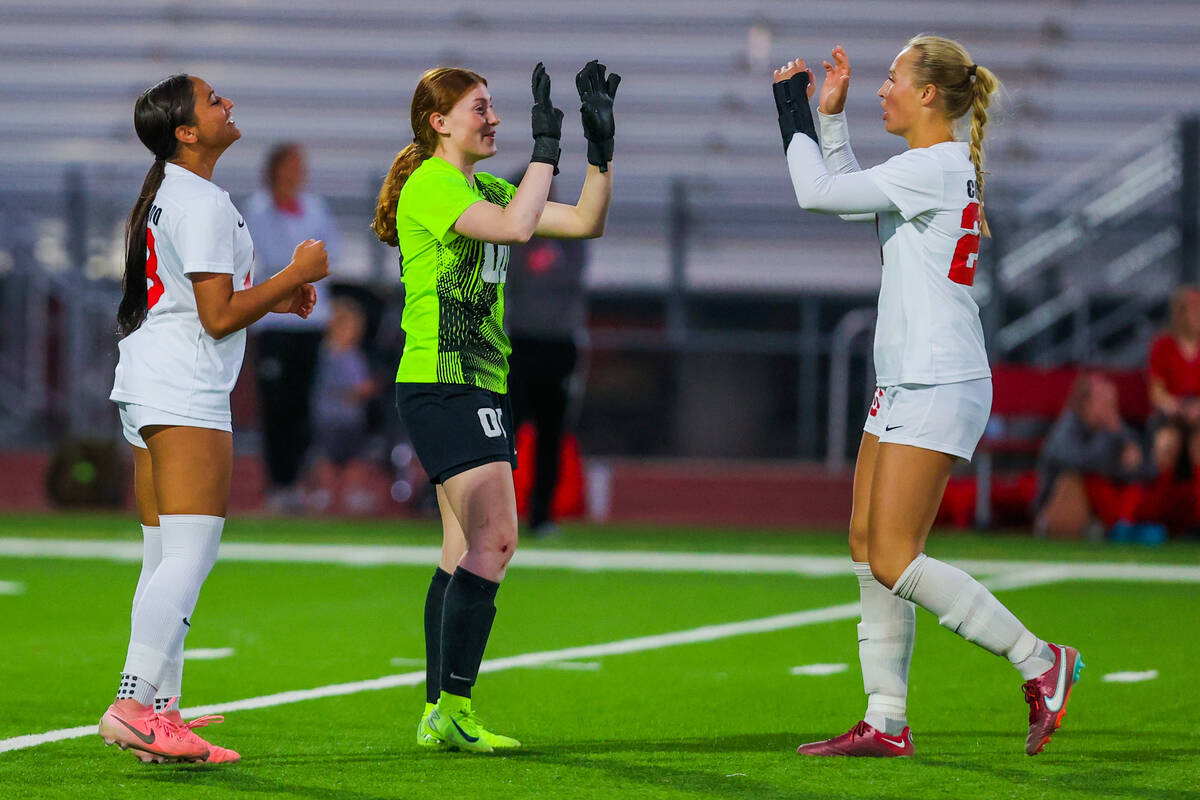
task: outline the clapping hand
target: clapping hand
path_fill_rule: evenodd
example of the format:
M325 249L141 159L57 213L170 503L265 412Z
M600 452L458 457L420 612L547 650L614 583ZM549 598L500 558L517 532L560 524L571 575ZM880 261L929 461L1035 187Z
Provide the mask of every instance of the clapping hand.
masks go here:
M600 172L606 172L608 164L613 159L615 128L613 113L613 101L622 77L615 73L606 76L606 66L593 59L576 74L576 84L581 102L581 113L583 129L588 143L588 162L600 168Z
M850 65L845 51L840 45L833 48L831 54L833 62L823 61L825 76L821 89L818 108L820 112L828 115L839 114L844 110L850 76Z

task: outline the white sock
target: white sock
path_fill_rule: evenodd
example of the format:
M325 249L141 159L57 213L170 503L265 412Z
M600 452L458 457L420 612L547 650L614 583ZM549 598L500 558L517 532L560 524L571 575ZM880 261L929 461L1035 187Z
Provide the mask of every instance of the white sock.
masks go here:
M146 585L161 561L162 554L161 537L161 530L159 526L152 526L142 525L143 541L143 548L142 567L139 576L132 604L131 615L135 614Z
M182 650L201 586L216 560L224 518L204 515L160 515L162 546L162 560L146 584L133 615L133 625L124 673L135 675L158 687L163 686L169 664Z
M166 663L161 681L156 694L156 707L160 701L165 702L182 695L183 653L184 641L181 640L178 650Z
M858 626L859 654L865 692L868 696L867 711L864 720L874 728L890 735L898 735L907 726L906 707L908 675L915 635L915 608L912 602L896 596L874 578L868 562L851 562L859 582L862 620Z
M921 553L909 564L892 589L896 595L912 601L937 615L941 624L968 640L995 654L1007 657L1026 679L1039 675L1053 663L1031 675L1028 671L1037 667L1040 652L1050 652L1044 643L1027 630L1020 621L981 584L965 572Z

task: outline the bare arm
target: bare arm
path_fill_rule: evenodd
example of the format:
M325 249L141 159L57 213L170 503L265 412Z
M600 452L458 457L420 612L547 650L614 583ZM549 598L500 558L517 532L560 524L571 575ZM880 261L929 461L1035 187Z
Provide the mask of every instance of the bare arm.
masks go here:
M282 307L286 311L291 310L301 294L307 295L303 287L328 275L328 262L323 243L315 240L308 240L297 247L291 263L267 281L241 291L234 291L232 277L229 273L193 273L189 276L192 280L199 318L205 331L215 339L221 339L252 324L269 312Z
M577 204L573 206L554 202L547 202L544 212L536 230L537 235L549 238L568 239L579 239L598 238L604 234L612 193L612 162L608 163L608 171L602 173L596 165L590 165Z
M1176 416L1180 410L1180 401L1168 392L1163 381L1153 374L1149 378L1149 399L1152 406L1157 410L1169 416Z
M499 244L518 244L526 242L534 235L545 208L553 171L553 165L539 162L531 162L508 206L503 208L485 201L475 203L467 208L458 218L452 227L456 233L471 239Z

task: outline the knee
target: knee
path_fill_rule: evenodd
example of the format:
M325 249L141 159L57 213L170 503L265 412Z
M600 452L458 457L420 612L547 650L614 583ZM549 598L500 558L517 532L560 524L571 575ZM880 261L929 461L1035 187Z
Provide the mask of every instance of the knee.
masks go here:
M891 591L912 559L901 564L899 560L881 554L878 558L872 552L869 562L873 576L882 585Z
M505 563L513 556L518 544L518 534L516 524L505 523L486 526L476 531L469 537L470 543L467 549L480 551L480 555L486 555Z
M1174 428L1164 428L1155 435L1153 446L1154 459L1159 472L1167 472L1173 469L1181 454L1182 442L1179 434Z

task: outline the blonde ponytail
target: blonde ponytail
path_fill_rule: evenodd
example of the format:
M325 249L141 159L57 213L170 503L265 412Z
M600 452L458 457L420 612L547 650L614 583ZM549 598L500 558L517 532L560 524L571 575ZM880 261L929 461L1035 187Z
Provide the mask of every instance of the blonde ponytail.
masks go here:
M913 65L913 82L914 86L935 85L943 112L949 120L957 120L970 113L970 136L969 153L976 172L976 197L980 205L979 218L981 235L991 237L984 210L983 189L986 175L983 142L988 117L987 110L993 96L1001 87L1000 81L990 70L975 63L968 52L958 42L942 37L924 34L911 38L905 47L915 49L918 55Z
M396 216L399 194L408 178L430 154L424 153L420 144L411 143L398 153L379 191L376 215L371 228L382 242L393 247L398 247L397 220Z
M988 121L987 109L998 86L998 82L993 73L986 68L976 65L971 92L970 159L975 167L976 177L976 192L980 205L979 219L983 236L990 237L990 231L986 218L983 205L983 192L986 172L985 167L985 156L983 148L984 129Z

